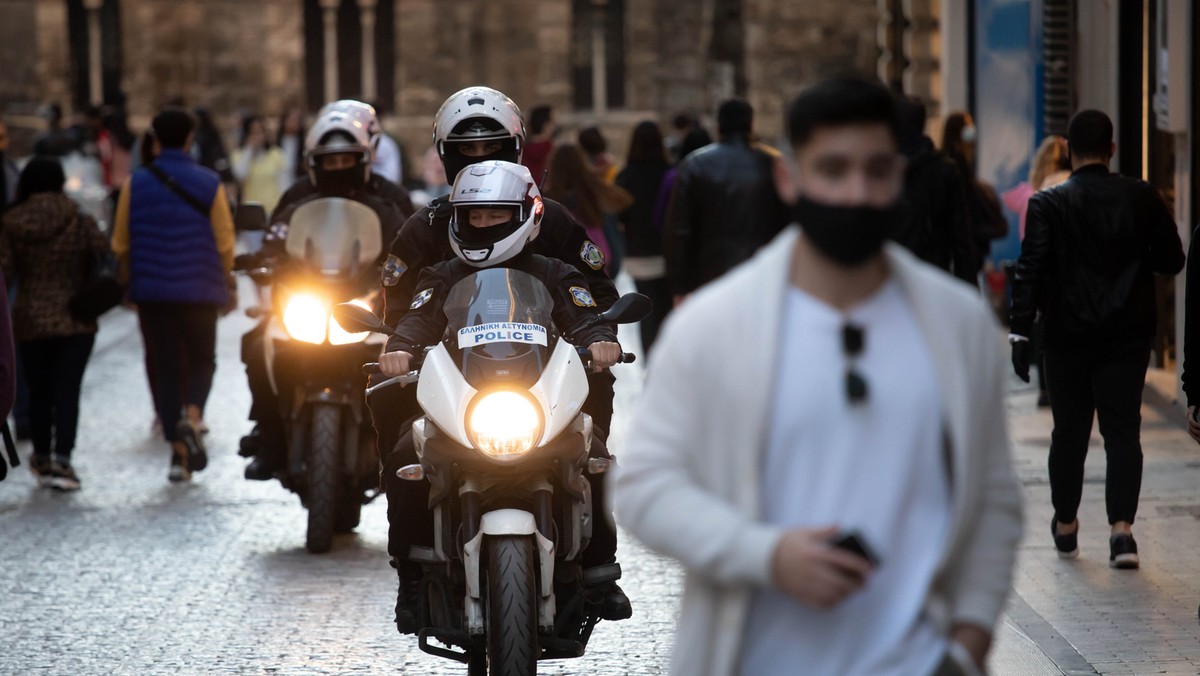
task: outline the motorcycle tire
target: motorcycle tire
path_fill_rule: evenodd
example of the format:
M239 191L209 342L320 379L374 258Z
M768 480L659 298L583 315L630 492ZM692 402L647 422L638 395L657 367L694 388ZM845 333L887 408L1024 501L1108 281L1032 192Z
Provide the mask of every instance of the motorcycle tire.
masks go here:
M537 558L532 538L525 536L486 537L487 546L488 625L487 642L488 673L492 676L535 676L539 652L536 566Z
M323 553L331 550L338 507L338 489L340 484L339 467L337 460L341 437L340 433L341 411L339 407L326 404L317 404L312 408L310 444L307 467L308 491L308 517L306 547L310 553Z

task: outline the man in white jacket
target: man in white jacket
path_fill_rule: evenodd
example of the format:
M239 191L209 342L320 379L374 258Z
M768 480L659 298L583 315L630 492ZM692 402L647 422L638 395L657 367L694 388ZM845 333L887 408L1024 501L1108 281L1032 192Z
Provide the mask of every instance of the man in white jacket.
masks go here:
M1004 364L997 331L986 304L967 286L884 240L899 217L905 167L897 146L896 104L881 84L840 78L811 87L792 103L787 120L795 162L789 174L776 180L796 222L753 259L695 294L672 315L649 366L646 387L615 478L617 519L649 547L681 561L688 573L671 673L680 675L781 674L971 674L981 670L1009 588L1021 529L1020 493L1010 463L1003 393Z

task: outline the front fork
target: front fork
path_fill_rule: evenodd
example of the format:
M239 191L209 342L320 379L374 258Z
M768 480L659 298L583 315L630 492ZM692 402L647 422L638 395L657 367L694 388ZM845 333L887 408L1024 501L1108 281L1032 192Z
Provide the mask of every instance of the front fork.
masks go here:
M485 634L485 622L482 595L483 588L480 574L481 554L484 538L490 536L529 536L534 538L538 555L539 609L539 627L544 632L553 633L556 610L556 603L553 589L554 581L555 547L554 542L539 532L536 517L528 511L513 509L500 509L485 513L479 520L479 528L466 542L463 548L463 560L466 582L465 608L468 634L478 636ZM469 502L478 500L478 491L469 479L459 491L464 503L464 513ZM474 498L467 498L473 492Z
M310 384L296 385L289 417L291 433L288 445L288 472L293 479L307 476L305 471L310 440L308 439L311 411L314 404L331 404L339 406L350 414L348 419L343 417L341 447L339 455L342 461L341 470L344 476L356 476L359 461L360 435L363 419L363 397L351 395L352 387L315 387Z

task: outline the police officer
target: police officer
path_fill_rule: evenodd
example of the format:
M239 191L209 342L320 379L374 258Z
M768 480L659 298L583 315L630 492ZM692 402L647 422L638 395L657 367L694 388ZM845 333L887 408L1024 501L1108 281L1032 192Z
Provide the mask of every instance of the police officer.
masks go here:
M448 291L459 281L481 268L503 267L523 271L541 280L554 298L552 316L555 324L572 344L588 347L596 373L616 363L622 352L613 327L594 322L598 307L581 272L558 259L538 255L534 245L545 220L543 199L527 168L506 161L485 161L464 169L457 177L448 204L447 240L455 258L428 266L420 276L406 313L399 321L379 362L385 378L407 373L419 347L438 343L447 324L443 306ZM388 498L389 546L401 579L397 607L397 627L403 634L417 631L416 608L421 568L407 559L410 545L433 546L432 516L428 507L428 485L397 479L396 469L417 462L409 418L403 435L384 461L383 478ZM592 540L581 557L584 568L615 562L616 536L610 517L596 518ZM631 616L629 600L615 584L607 585L602 619L617 620ZM595 509L603 514L605 501L603 477L590 475ZM592 457L609 457L602 437L593 440Z
M359 114L334 110L320 117L306 137L308 173L315 192L278 210L259 252L239 257L239 268L255 267L268 259L274 259L277 273L286 256L284 247L291 218L298 208L314 200L326 197L339 197L358 201L372 208L380 219L382 242L389 242L394 239L406 215L395 202L369 191L371 157L369 133ZM255 429L241 440L241 455L255 457L244 471L245 478L253 480L269 480L280 467L285 456L283 425L278 399L269 379L262 343L268 319L243 335L242 355L252 396L250 419L256 422ZM374 285L376 273L372 270L367 285ZM276 374L286 381L288 374Z
M371 105L351 99L344 99L326 104L318 113L318 120L324 119L329 113L344 113L356 124L366 129L369 139L369 145L373 160L378 149L383 133L375 110ZM365 188L366 193L393 202L402 212L405 219L415 211L407 189L371 171L368 176ZM285 191L270 218L271 223L280 222L280 217L289 209L293 209L300 202L320 192L311 174L299 179ZM391 240L385 240L385 245L390 244Z
M442 104L435 117L433 139L445 169L447 183L452 183L462 168L488 159L519 163L526 139L523 117L517 105L503 93L487 87L476 86L457 91ZM456 257L447 231L452 210L445 196L434 200L407 220L391 248L384 275L385 297L385 322L392 327L406 314L415 290L417 278L426 267ZM588 238L585 230L562 204L543 198L544 212L538 238L529 244L532 253L563 261L575 267L585 278L600 310L606 310L620 296L604 269L606 261L598 246ZM414 389L385 388L377 391L368 400L377 434L381 457L386 457L400 435L402 423L418 413ZM589 375L590 396L583 406L604 438L608 434L612 416L613 376L606 371Z

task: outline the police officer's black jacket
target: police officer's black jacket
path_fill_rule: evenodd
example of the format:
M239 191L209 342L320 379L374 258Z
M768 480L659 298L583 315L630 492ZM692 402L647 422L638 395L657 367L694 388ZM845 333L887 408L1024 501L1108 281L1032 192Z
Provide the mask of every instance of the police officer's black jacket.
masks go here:
M505 263L496 267L523 271L540 280L549 291L554 303L551 316L559 332L573 344L584 347L599 341L617 342L616 332L610 325L594 323L598 310L582 274L573 267L559 260L531 253L527 250ZM444 304L450 290L456 283L479 271L456 257L425 268L416 285L417 291L410 300L408 311L400 320L387 344L387 351L405 351L413 353L417 347L435 344L442 338L448 321L444 311Z
M1028 203L1025 238L1013 281L1010 327L1014 334L1028 336L1037 311L1044 315L1046 343L1054 347L1072 342L1152 337L1156 330L1155 294L1153 274L1174 275L1184 267L1184 254L1172 215L1156 189L1145 182L1113 174L1102 164L1091 164L1077 169L1066 182L1035 194Z
M408 191L403 187L379 175L372 172L366 184L366 193L394 203L401 213L401 219L407 218L414 210ZM299 202L317 194L318 190L308 175L299 179L285 191L270 217L270 223L280 222L279 216L286 210L293 207ZM384 240L385 247L392 242L390 238Z
M391 254L396 257L400 272L398 279L385 280L385 323L393 327L408 310L420 276L426 267L456 258L450 246L448 227L452 209L444 197L435 200L412 216L405 222L391 248ZM553 200L544 199L545 209L538 236L527 244L527 252L559 260L572 266L583 276L601 312L611 306L619 297L614 284L604 271L604 259L598 247L588 239L586 232L565 207Z

